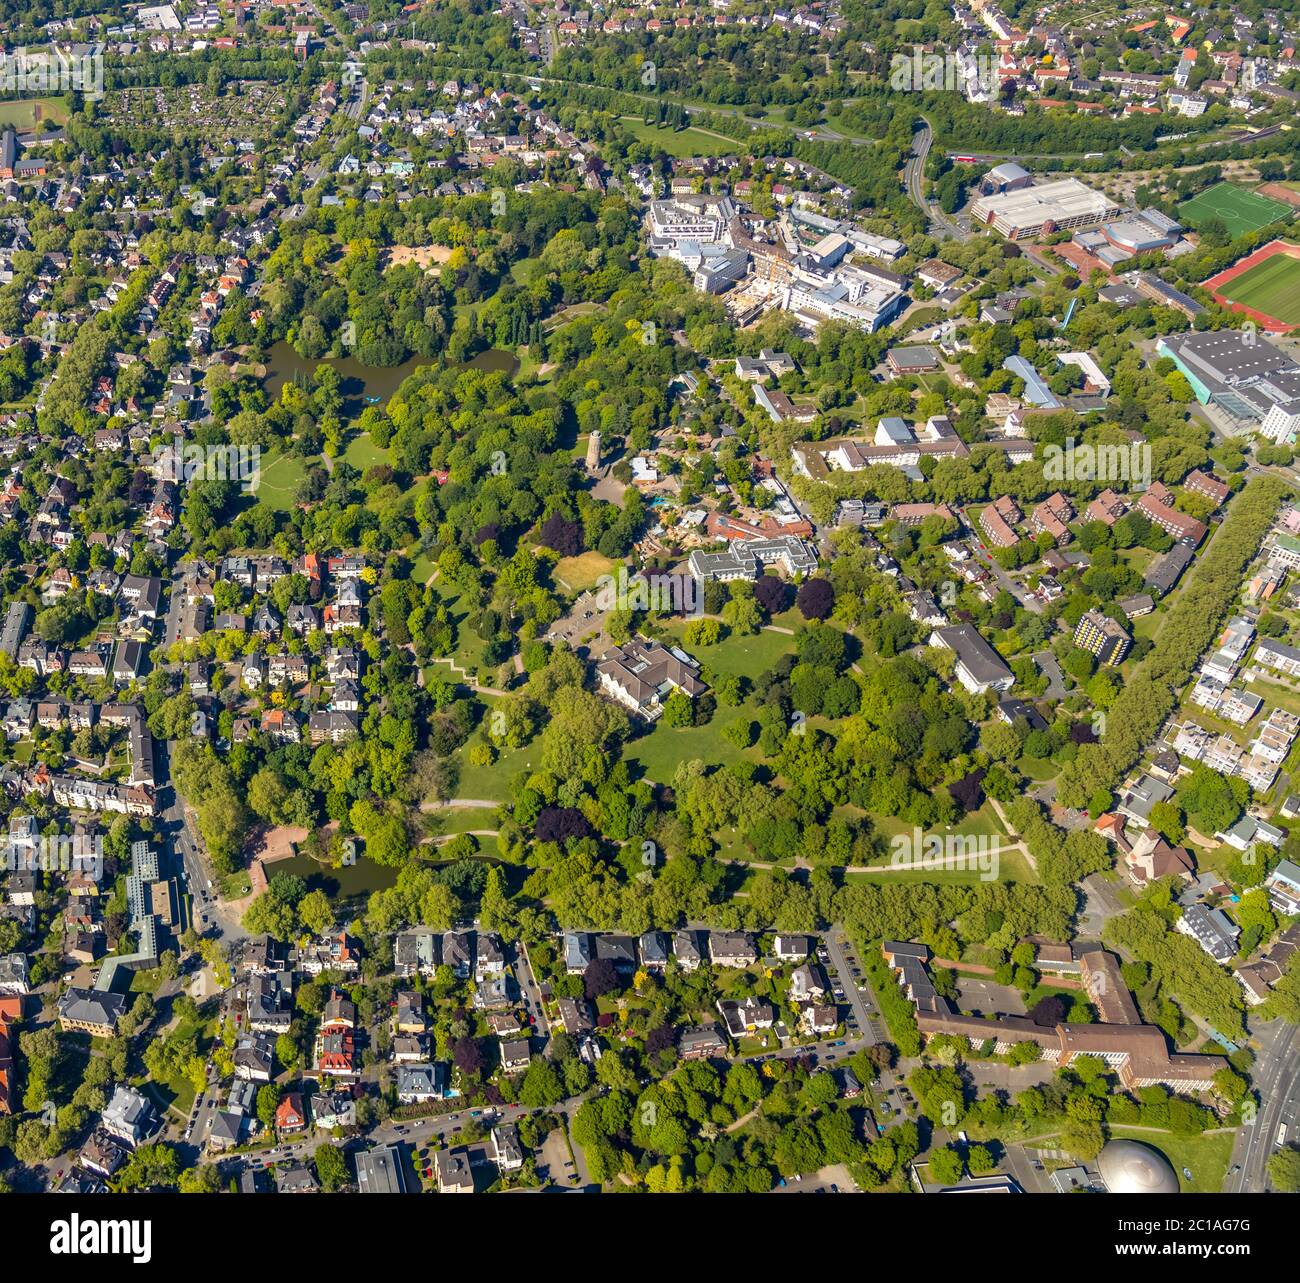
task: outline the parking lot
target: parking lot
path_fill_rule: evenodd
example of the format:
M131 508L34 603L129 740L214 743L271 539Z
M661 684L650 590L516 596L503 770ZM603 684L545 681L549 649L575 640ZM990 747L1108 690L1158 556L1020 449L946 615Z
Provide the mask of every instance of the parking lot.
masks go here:
M550 1179L556 1183L572 1188L578 1187L580 1183L570 1155L564 1131L559 1127L549 1133L543 1144L538 1162L539 1170L549 1175Z
M576 600L571 610L552 625L546 635L547 640L561 641L576 649L583 639L596 634L590 645L592 652L598 654L605 648L604 630L606 611L600 604L595 593L586 592Z

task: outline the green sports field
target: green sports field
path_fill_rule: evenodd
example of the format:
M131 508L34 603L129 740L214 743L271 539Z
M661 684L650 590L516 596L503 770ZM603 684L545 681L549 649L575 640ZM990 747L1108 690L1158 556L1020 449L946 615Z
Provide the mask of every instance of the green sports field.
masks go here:
M1214 218L1221 219L1230 235L1234 238L1255 230L1293 213L1289 206L1225 182L1221 182L1178 206L1178 214L1184 224L1196 228Z
M62 101L57 98L19 99L0 102L0 126L12 125L16 130L31 130L42 120L49 120L60 127L68 122L68 112Z
M1277 253L1220 287L1219 292L1227 299L1289 324L1300 325L1300 258L1284 253Z

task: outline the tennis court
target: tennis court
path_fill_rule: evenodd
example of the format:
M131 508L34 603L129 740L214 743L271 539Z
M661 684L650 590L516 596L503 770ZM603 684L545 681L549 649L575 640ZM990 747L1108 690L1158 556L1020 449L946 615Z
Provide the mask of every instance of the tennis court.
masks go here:
M1291 216L1293 212L1289 206L1225 182L1221 182L1178 206L1179 219L1186 225L1197 229L1215 217L1223 222L1230 236L1234 238L1259 229L1274 221Z

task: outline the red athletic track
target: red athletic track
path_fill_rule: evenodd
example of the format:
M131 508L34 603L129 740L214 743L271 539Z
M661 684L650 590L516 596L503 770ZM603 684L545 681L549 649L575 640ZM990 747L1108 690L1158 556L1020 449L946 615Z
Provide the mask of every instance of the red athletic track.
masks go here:
M1204 282L1204 288L1210 291L1217 302L1231 310L1247 315L1263 329L1275 333L1286 333L1299 327L1240 303L1228 299L1220 292L1220 288L1275 255L1283 253L1300 260L1300 246L1278 239L1253 252L1234 265Z

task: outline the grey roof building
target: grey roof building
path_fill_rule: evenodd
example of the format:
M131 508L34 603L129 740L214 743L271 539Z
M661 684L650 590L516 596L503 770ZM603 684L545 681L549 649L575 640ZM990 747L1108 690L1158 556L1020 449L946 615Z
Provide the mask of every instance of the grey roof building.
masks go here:
M359 1192L387 1194L406 1193L406 1185L399 1146L395 1143L376 1146L369 1150L357 1153L355 1157L356 1176Z
M688 565L691 576L699 582L757 579L766 566L778 566L791 576L811 573L818 564L817 554L812 545L798 536L788 535L771 539L735 540L725 550L709 553L697 549L690 554Z
M955 674L964 687L974 693L980 693L989 689L1008 690L1014 683L1014 676L1009 667L973 625L963 624L932 631L930 645L950 649L956 656Z
M1172 549L1157 559L1148 569L1144 577L1144 584L1155 597L1162 597L1172 590L1186 569L1194 559L1194 550L1186 544L1176 543Z
M1184 907L1183 916L1176 925L1177 930L1195 939L1206 953L1220 963L1228 962L1236 952L1236 943L1241 931L1220 909L1211 909L1201 903Z
M110 1135L126 1142L134 1147L152 1130L154 1123L154 1111L151 1103L142 1093L125 1084L119 1084L115 1089L112 1097L102 1114L101 1127Z
M403 1103L425 1103L429 1101L444 1099L446 1084L446 1074L444 1065L436 1063L403 1063L398 1066L397 1081L398 1100Z
M564 934L563 940L566 970L571 974L582 973L594 958L590 933L571 931Z
M1290 442L1300 424L1300 363L1253 332L1227 329L1166 336L1157 343L1159 354L1169 356L1189 380L1200 404L1212 403L1235 419L1256 425L1264 434L1279 442Z
M440 1150L435 1157L435 1169L438 1188L440 1193L474 1193L474 1176L465 1150Z
M32 616L31 607L24 601L12 601L7 608L3 628L0 632L0 651L12 659L16 658L18 649L24 638Z

